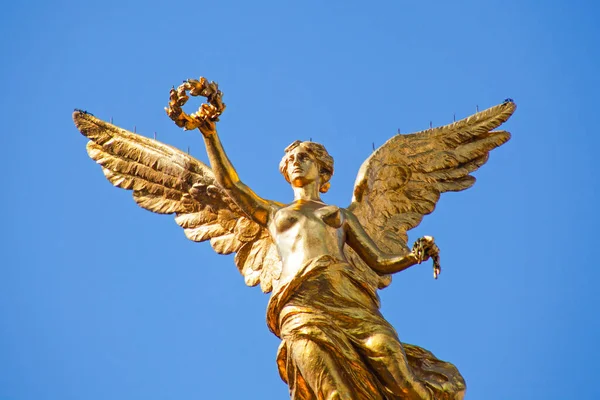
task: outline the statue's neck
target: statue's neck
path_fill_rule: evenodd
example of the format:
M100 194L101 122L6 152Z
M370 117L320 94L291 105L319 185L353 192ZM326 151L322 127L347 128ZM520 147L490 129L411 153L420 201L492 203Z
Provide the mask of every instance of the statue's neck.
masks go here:
M294 200L297 201L301 200L304 201L321 201L319 189L319 181L314 181L299 187L293 186L294 194Z

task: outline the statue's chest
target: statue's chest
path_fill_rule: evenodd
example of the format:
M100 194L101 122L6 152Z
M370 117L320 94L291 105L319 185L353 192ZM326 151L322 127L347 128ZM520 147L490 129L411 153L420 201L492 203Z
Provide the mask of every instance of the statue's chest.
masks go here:
M282 233L290 229L295 226L307 229L317 229L327 227L338 229L342 224L342 214L338 206L306 207L291 206L282 209L276 214L275 221L275 226L278 233Z

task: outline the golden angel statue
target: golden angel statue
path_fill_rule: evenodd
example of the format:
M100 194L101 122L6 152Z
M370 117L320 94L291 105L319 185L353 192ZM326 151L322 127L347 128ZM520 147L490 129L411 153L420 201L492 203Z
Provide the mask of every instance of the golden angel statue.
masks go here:
M432 353L417 346L401 343L395 329L382 317L377 290L390 285L391 275L432 258L436 278L439 271L439 250L430 236L418 239L412 249L407 246L407 231L417 226L425 215L433 211L442 192L467 190L476 180L469 174L487 162L489 151L510 140L509 132L495 130L511 116L516 107L511 100L451 124L407 135L397 134L375 151L360 167L351 203L346 209L324 203L319 194L328 191L334 160L321 144L296 141L286 148L279 169L294 191L293 202L286 204L262 198L241 182L222 146L216 128L216 123L225 108L217 84L202 79L188 81L171 91L167 114L181 127L199 130L203 136L211 167L170 146L125 130L80 111L74 113L75 126L90 140L86 149L113 185L133 191L134 200L139 206L156 213L173 215L189 239L199 242L209 240L214 250L221 254L235 253L235 263L249 286L259 285L264 293L271 293L267 311L267 323L270 330L282 340L277 355L277 365L282 379L288 384L292 400L324 399L462 399L466 388L464 380L454 365L437 359ZM189 94L208 98L196 114L187 115L182 109Z

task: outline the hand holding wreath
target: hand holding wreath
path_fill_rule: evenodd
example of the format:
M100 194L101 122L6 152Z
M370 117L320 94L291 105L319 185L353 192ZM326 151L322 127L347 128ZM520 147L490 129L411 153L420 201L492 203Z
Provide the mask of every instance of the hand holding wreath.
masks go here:
M183 127L186 130L192 130L198 128L205 137L216 132L216 123L219 119L219 117L226 107L222 100L222 93L215 82L208 82L203 76L199 80L191 79L183 82L177 89L173 88L170 91L170 98L168 107L164 107L167 114L179 127ZM192 96L202 96L207 98L207 103L203 103L199 108L197 112L188 115L182 108L189 99L188 92Z

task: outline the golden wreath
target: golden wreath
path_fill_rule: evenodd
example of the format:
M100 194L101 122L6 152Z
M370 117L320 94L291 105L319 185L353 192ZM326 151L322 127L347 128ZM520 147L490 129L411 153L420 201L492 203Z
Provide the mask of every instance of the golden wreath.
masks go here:
M168 116L175 122L177 126L182 127L186 130L192 130L202 126L209 122L216 122L226 107L222 100L222 93L218 88L218 83L209 81L201 76L199 80L191 79L185 81L176 89L173 87L170 91L170 98L168 107L164 107ZM196 113L188 114L183 111L182 106L189 100L188 91L190 96L202 96L207 98L207 102L201 105Z

